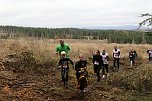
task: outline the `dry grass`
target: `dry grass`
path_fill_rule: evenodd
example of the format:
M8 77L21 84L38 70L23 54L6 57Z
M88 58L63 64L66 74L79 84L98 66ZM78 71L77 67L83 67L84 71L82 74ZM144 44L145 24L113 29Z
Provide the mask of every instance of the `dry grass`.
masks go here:
M140 44L139 45L133 44L114 44L116 43L111 44L107 44L107 42L106 41L94 40L72 40L68 39L70 40L65 40L65 43L68 43L69 47L70 46L72 51L70 53L71 58L77 58L81 52L83 54L87 57L92 57L92 52L98 50L102 51L104 49L108 52L111 57L112 55L112 51L114 46L117 46L121 51L121 57L124 58L128 58L128 52L133 49L134 50L136 50L140 58L141 57L143 59L147 59L147 50L152 48L152 45L144 44L146 45ZM16 40L12 39L7 39L9 40L0 40L0 46L4 48L1 48L0 53L2 55L9 53L10 51L14 52L15 51L25 51L29 50L38 55L45 55L42 57L47 57L51 56L52 57L56 57L55 53L54 55L55 49L55 48L59 42L59 40L40 40L24 39L20 39Z
M79 95L79 91L74 87L76 86L75 71L70 68L69 89L64 89L61 85L63 84L59 81L60 79L60 71L54 67L58 60L57 56L54 54L56 45L59 43L59 40L47 40L49 39L44 40L22 39L16 39L0 40L0 47L2 47L0 51L0 67L1 71L0 80L0 85L1 91L0 100L19 100L26 101L31 100L40 101L44 101L53 100L51 101L67 100L71 101L72 100L80 100L99 101L103 100L110 101L125 101L129 100L127 99L140 101L141 95L138 99L134 98L133 94L144 93L142 94L151 93L152 90L150 89L147 90L147 87L151 87L152 81L152 77L151 75L152 69L150 68L152 64L146 64L142 61L141 62L143 63L132 68L125 63L128 58L128 52L132 49L136 50L141 60L146 60L147 58L147 53L146 53L148 49L152 48L152 45L148 45L122 44L107 44L106 40L102 41L96 40L65 40L65 43L68 43L71 48L70 57L72 60L76 60L81 52L89 60L92 56L92 52L96 51L97 49L101 50L105 49L112 57L112 51L114 46L118 46L121 51L121 57L123 58L122 62L121 67L122 68L120 72L114 72L114 73L110 71L110 75L109 79L96 83L96 78L91 78L91 74L93 73L92 65L90 63L88 66L88 70L90 75L89 84L89 92L85 95ZM146 99L151 100L151 98L146 96L145 100ZM110 61L110 65L112 65L112 61ZM29 54L25 55L25 53L26 52ZM19 69L21 71L16 71Z
M25 39L16 39L0 40L0 47L2 47L0 51L0 55L1 55L0 59L0 63L7 55L12 54L18 54L19 56L22 55L23 52L30 52L32 55L32 57L37 64L46 64L53 65L48 63L51 63L56 64L59 58L58 55L55 54L55 49L56 47L59 43L59 39L57 40L48 40L50 39L43 40L27 39L23 38ZM71 47L70 57L73 61L77 60L78 57L80 53L84 54L85 57L89 60L91 59L93 54L91 54L97 50L103 51L101 50L105 49L107 51L112 61L112 51L114 46L118 46L118 47L121 51L122 65L125 65L125 67L128 62L129 64L128 52L133 49L137 51L140 62L144 62L140 60L147 60L148 57L146 51L147 53L147 50L152 48L152 45L147 45L138 44L140 45L132 44L118 44L112 43L114 44L108 44L106 40L76 40L66 39L65 42L66 43ZM112 66L112 64L110 61L110 66ZM92 70L92 66L90 70L91 72Z

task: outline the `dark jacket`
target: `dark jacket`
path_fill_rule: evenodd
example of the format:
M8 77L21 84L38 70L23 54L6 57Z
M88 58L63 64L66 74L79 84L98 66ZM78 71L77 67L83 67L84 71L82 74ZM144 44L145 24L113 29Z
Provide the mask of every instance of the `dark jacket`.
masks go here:
M130 52L129 53L129 57L131 61L133 58L133 60L138 56L136 52L137 51L132 51Z
M65 59L60 59L59 64L59 66L60 64L62 68L66 67L69 68L69 62L73 65L75 64L72 62L73 61L68 58L63 58Z
M87 61L85 60L78 60L75 64L75 70L77 71L81 70L79 69L82 68L86 67Z
M96 62L98 62L100 67L101 65L102 67L103 63L102 56L100 55L93 55L93 61L94 66L95 65L97 64L94 64Z

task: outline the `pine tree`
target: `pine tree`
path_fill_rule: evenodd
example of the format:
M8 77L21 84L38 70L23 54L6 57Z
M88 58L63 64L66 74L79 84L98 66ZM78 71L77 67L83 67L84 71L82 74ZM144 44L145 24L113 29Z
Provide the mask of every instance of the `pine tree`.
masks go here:
M135 41L133 37L132 42L132 44L135 44Z
M145 33L143 33L142 38L142 42L140 43L144 44L148 44L147 43L145 36Z
M111 40L111 36L109 32L108 36L109 34L108 39L108 43L109 43L113 42Z

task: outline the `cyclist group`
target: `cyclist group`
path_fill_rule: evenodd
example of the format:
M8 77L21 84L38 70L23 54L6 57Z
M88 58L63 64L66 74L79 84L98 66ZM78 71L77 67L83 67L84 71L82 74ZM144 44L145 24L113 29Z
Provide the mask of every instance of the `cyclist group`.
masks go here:
M60 40L60 44L56 47L56 54L59 54L60 58L58 65L61 66L61 76L63 83L64 81L64 86L68 87L67 86L68 81L69 65L69 61L72 65L73 69L75 69L76 73L77 83L78 81L77 87L80 88L81 91L86 92L87 85L85 82L83 87L81 87L81 80L87 82L87 74L88 76L87 67L87 61L82 54L79 55L79 59L74 63L73 62L69 57L69 54L70 48L66 43L65 45L64 40ZM100 52L98 49L93 55L93 62L92 60L94 73L95 74L97 78L97 82L99 82L101 77L100 76L100 71L102 68L102 78L108 77L109 75L109 71L108 66L109 56L105 49L100 54ZM115 46L113 50L113 71L119 70L120 58L120 49L119 49ZM129 52L129 57L131 65L132 67L135 63L135 60L138 55L137 56L137 52L132 50L132 51ZM148 50L147 53L149 57L149 61L152 61L152 50ZM83 79L84 77L85 79L85 80ZM105 72L106 69L106 74Z

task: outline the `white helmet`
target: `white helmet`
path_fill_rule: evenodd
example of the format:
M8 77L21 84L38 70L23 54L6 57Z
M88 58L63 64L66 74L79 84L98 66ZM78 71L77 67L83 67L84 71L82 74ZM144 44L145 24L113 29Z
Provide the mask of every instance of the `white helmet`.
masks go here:
M62 51L61 54L62 55L66 54L66 52L64 51Z

